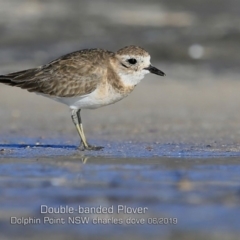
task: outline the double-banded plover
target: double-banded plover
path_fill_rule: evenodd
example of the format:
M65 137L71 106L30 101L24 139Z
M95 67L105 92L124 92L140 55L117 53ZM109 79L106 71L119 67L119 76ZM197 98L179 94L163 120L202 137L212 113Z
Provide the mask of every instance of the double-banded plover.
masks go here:
M156 74L162 76L166 75L162 71L151 65L149 53L142 48L137 46L127 46L117 51L116 53L100 49L86 49L70 53L59 58L45 65L35 68L12 73L5 75L0 75L0 82L12 86L16 86L52 99L65 104L69 106L71 110L71 116L80 137L81 141L79 149L84 150L98 150L103 147L93 146L88 143L84 134L80 113L81 109L93 109L114 103L124 98L130 94L138 83L143 79L145 74L150 73Z

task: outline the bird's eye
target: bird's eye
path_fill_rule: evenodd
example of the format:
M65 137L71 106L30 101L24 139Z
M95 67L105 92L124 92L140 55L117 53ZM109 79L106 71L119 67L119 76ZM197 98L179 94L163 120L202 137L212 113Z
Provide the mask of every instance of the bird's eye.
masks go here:
M136 64L137 62L138 61L134 58L129 59L127 61L131 64Z

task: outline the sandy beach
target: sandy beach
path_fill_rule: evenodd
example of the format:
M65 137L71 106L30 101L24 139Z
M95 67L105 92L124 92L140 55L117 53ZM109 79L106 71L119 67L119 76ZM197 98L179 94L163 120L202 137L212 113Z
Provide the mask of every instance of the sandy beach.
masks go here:
M149 74L127 98L115 104L94 110L82 110L82 116L85 132L90 142L104 147L103 151L78 151L79 138L72 122L68 107L38 95L0 84L0 225L1 239L96 239L225 239L239 239L240 117L239 106L240 102L239 41L239 3L233 0L226 4L218 1L195 3L187 1L176 2L140 1L124 2L110 1L64 1L1 1L0 3L0 74L31 68L44 64L66 53L84 48L99 47L114 51L126 45L135 44L146 48L152 56L152 64L166 73L164 78ZM42 206L49 210L42 211Z

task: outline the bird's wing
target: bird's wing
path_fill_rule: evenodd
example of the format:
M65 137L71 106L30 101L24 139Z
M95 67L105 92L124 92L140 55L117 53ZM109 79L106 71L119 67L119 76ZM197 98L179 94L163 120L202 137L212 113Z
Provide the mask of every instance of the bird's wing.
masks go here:
M26 89L30 92L35 92L58 97L70 97L86 95L94 91L101 80L103 78L107 75L106 59L103 57L110 53L102 51L102 58L99 60L99 50L95 49L90 50L84 50L72 53L64 56L51 62L48 64L41 67L8 74L8 75L0 75L0 82L13 86L22 87L20 88Z

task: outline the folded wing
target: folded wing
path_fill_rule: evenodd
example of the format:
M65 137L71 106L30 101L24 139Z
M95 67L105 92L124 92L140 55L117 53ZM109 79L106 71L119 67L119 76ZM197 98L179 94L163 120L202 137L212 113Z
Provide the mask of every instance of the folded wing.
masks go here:
M91 50L82 50L77 52L71 53L53 61L46 65L36 68L12 73L5 75L0 75L0 82L12 86L14 86L26 89L30 92L34 92L46 94L51 96L64 97L70 97L86 95L94 91L100 82L107 74L107 68L102 65L106 64L104 56L111 53L103 51L102 54L101 62L99 62L99 49L93 49Z

